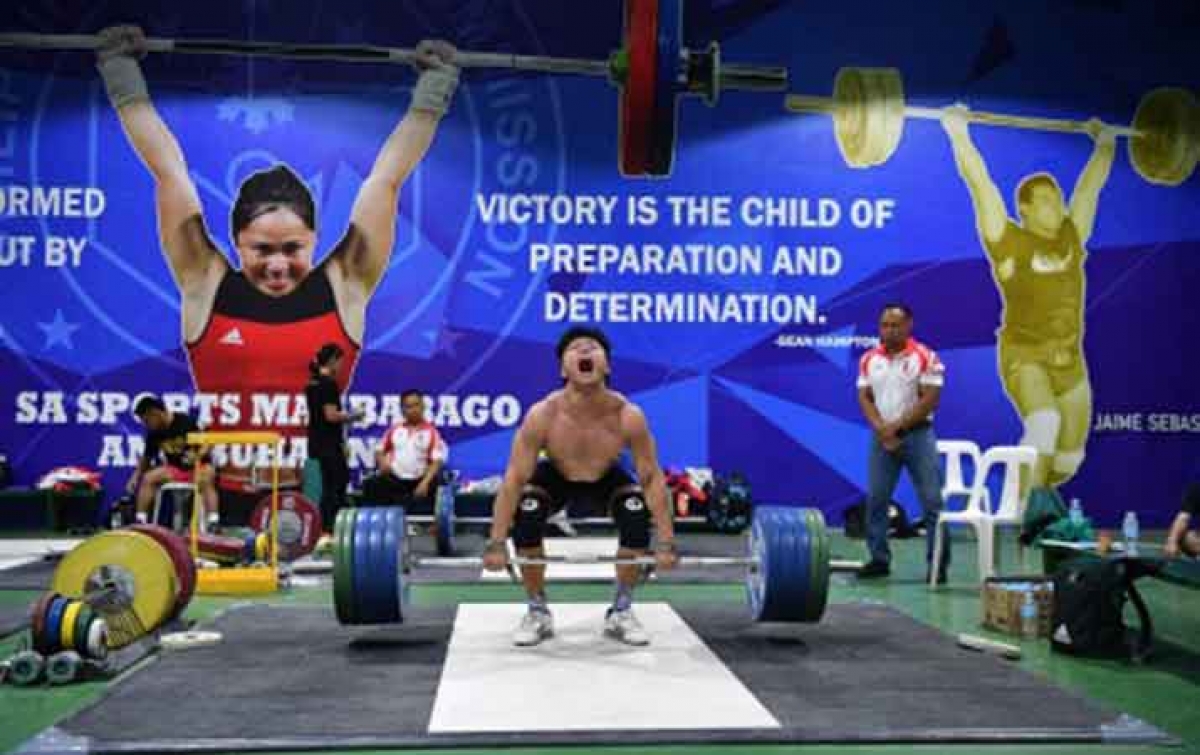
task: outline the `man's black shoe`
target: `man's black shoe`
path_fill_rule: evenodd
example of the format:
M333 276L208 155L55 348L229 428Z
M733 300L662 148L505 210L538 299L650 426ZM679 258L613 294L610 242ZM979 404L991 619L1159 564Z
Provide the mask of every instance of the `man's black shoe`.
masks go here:
M890 575L890 567L888 563L880 561L870 561L858 571L858 577L863 578L885 577Z

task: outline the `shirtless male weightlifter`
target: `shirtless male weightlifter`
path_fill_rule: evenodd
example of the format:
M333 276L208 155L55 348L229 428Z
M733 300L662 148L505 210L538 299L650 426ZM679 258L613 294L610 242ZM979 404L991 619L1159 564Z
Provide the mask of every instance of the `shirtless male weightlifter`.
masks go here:
M609 512L618 530L617 559L636 558L649 551L651 517L658 533L654 552L657 569L671 569L677 560L672 521L668 512L665 479L657 458L655 442L641 408L607 386L610 369L610 345L606 336L596 328L573 327L562 335L556 349L564 385L532 406L516 434L505 474L494 504L490 538L484 554L484 566L492 571L504 569L508 560L506 542L511 528L515 549L522 558L543 557L543 532L547 517L574 501L596 513ZM638 565L617 564L615 597L605 619L605 634L630 645L647 645L650 638L632 611L633 590L639 575ZM529 608L512 636L515 645L532 646L553 635L553 620L547 605L544 566L524 566L521 571ZM637 481L618 462L625 448L632 452Z

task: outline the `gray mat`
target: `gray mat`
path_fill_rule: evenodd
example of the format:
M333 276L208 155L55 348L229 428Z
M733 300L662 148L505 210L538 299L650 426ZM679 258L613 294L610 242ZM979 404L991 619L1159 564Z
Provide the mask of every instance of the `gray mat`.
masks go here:
M26 628L29 621L30 606L20 604L0 606L0 638L13 634Z
M225 637L219 646L169 654L110 689L99 702L26 745L24 752L51 752L70 746L78 752L182 751L526 745L753 742L1171 742L1162 732L1056 687L1004 661L956 648L951 638L881 605L834 604L819 626L749 626L714 608L677 608L678 612L782 724L782 729L534 733L455 735L426 733L450 633L453 609L426 610L409 625L383 628L339 628L328 609L249 606L225 614L215 624ZM704 726L704 701L696 700L697 727Z
M54 556L44 558L25 564L0 570L0 590L34 590L43 591L49 589L53 576L61 557Z

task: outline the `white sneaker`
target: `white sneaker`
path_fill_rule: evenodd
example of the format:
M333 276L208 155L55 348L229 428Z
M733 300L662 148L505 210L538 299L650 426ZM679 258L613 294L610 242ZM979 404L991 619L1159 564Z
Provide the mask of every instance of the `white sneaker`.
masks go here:
M568 521L567 514L567 510L564 508L549 516L546 520L548 524L553 524L563 534L569 537L576 537L578 533L575 527Z
M605 621L605 634L619 641L629 645L640 646L648 645L650 641L649 636L630 608L622 611L610 610Z
M512 636L513 644L517 646L535 646L544 640L553 636L554 632L552 615L548 611L528 610L525 614Z

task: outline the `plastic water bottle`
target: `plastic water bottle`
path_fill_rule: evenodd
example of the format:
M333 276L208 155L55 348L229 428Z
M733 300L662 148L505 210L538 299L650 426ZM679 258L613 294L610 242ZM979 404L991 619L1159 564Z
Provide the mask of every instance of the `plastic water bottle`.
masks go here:
M1037 638L1039 631L1039 627L1037 606L1035 602L1032 586L1024 592L1022 603L1019 610L1021 635L1026 638Z
M1075 527L1077 527L1081 525L1083 521L1083 513L1079 498L1072 498L1070 501L1068 514L1070 523Z
M1122 529L1123 533L1125 552L1130 555L1136 555L1137 549L1137 542L1139 534L1139 526L1137 517L1135 511L1127 511L1124 517Z

